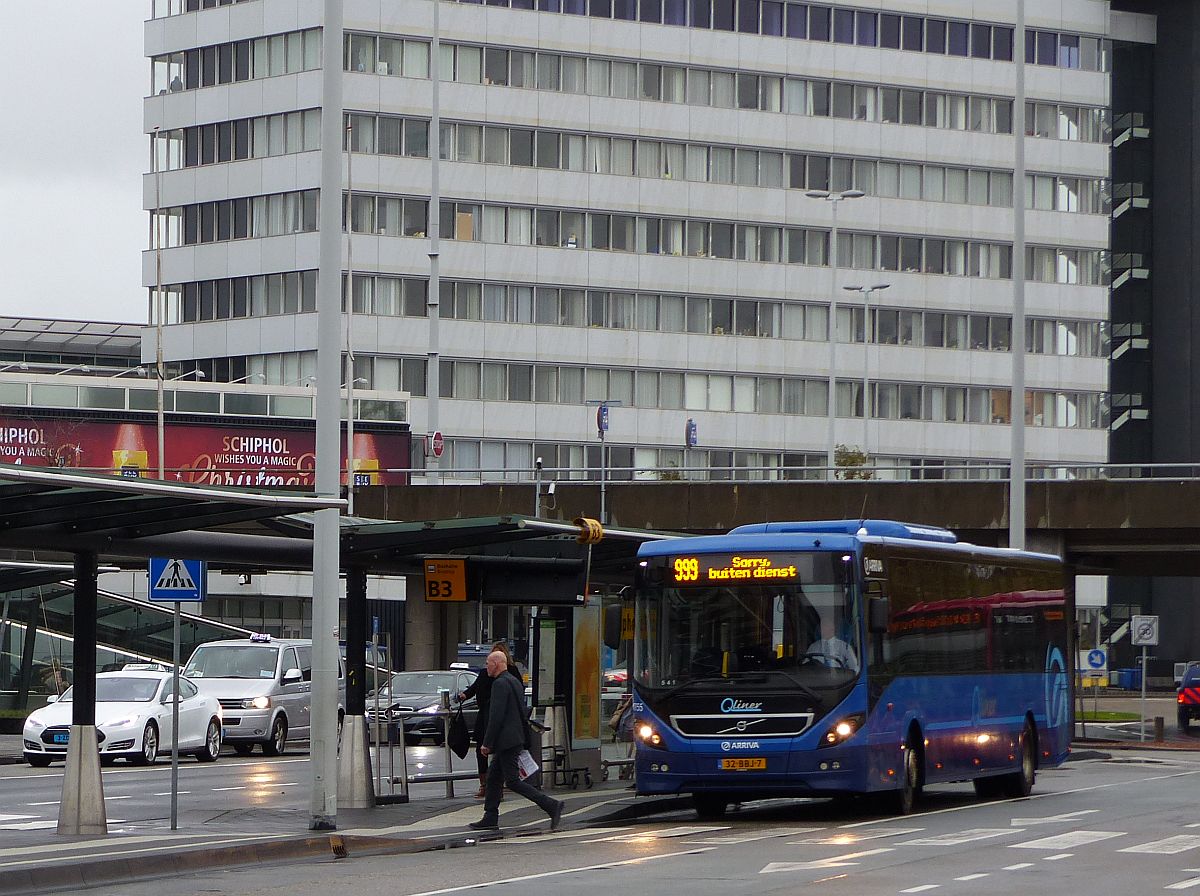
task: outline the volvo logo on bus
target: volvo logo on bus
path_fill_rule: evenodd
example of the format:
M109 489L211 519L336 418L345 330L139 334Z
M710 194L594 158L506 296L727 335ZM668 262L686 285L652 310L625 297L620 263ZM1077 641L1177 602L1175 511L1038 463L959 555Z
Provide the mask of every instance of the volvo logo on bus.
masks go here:
M728 697L721 702L720 707L721 712L725 713L742 712L762 712L762 702L751 703Z

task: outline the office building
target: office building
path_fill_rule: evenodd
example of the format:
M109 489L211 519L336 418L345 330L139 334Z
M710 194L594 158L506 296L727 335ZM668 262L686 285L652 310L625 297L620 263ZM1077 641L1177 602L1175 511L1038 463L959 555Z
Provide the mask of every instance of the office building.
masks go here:
M322 2L157 0L145 34L152 79L144 116L157 171L145 175L145 208L158 212L168 360L190 359L216 381L260 374L270 384L300 383L315 371L321 65L341 65L352 178L343 170L352 237L355 373L371 390L411 392L414 429L425 427L429 317L432 69L440 79L440 414L451 470L505 469L526 477L539 456L547 468L599 467L595 401L610 401L609 468L635 468L647 476L821 476L832 443L857 448L895 477L1007 476L1011 412L1014 200L1026 203L1026 451L1033 466L1105 462L1112 410L1108 401L1111 92L1112 40L1153 41L1153 18L1093 0L1029 3L1025 48L1015 48L1015 1L800 4L778 0L515 0L441 3L436 61L431 0L346 0L343 58L321 59ZM1019 53L1025 52L1027 178L1014 185L1014 103ZM155 252L146 252L144 285L156 284ZM831 203L808 193L865 194ZM836 213L838 266L830 265Z

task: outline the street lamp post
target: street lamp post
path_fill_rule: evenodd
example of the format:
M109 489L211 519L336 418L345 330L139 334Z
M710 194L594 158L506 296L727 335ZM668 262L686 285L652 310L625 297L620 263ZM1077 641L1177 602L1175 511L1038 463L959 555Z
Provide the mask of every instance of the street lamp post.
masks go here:
M843 286L844 290L863 294L863 324L864 364L862 382L863 420L863 446L864 462L869 459L868 432L870 413L869 390L869 348L871 341L871 331L869 314L870 310L870 294L889 288L891 284L878 284L867 287L854 285Z
M54 376L62 375L76 371L84 373L90 373L91 367L86 364L79 364L66 367L54 373Z
M838 206L841 200L861 198L866 194L860 190L829 191L825 190L808 190L805 195L810 198L819 199L832 203L831 237L830 244L830 262L832 282L828 332L830 349L827 416L828 422L827 462L827 478L834 478L836 442L835 433L836 368L837 326L837 282L838 262Z
M602 399L604 400L588 400L584 403L597 407L597 426L600 442L600 503L599 518L601 523L607 523L606 508L606 490L607 466L605 446L605 437L608 426L608 408L613 407L619 407L624 403L620 400Z
M353 457L354 419L353 407L354 399L354 349L353 344L354 304L354 271L352 249L353 202L354 198L352 173L353 128L347 115L346 132L346 156L347 178L346 233L347 281L346 308L346 350L345 373L347 394L346 407L346 480L347 514L354 515L354 480Z
M266 378L264 373L258 372L254 372L238 378L228 381L227 385L230 384L235 384L245 382L256 377L265 381Z

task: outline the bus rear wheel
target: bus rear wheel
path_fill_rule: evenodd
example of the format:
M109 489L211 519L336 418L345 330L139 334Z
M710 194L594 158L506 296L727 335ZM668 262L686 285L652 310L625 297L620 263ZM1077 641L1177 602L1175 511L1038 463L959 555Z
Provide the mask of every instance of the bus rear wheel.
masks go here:
M1031 792L1036 779L1036 736L1031 724L1027 722L1019 742L1020 764L1018 771L1001 777L1003 795L1011 798L1021 798L1029 796Z
M922 787L922 757L918 738L910 736L905 748L902 760L902 778L900 788L892 794L892 810L896 815L909 815L914 811L920 798Z
M698 817L703 820L719 820L725 816L728 805L728 801L724 798L714 794L704 793L695 793L693 797L693 804Z

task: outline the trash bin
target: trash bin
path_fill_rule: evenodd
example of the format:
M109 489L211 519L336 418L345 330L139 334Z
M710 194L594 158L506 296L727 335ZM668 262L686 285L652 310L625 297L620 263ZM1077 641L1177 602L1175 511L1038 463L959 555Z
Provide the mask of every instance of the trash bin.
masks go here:
M1113 670L1112 676L1113 680L1113 686L1120 689L1130 689L1130 670L1119 669L1121 670Z
M1122 671L1124 678L1124 682L1123 687L1130 690L1140 690L1141 686L1141 669L1128 669Z

